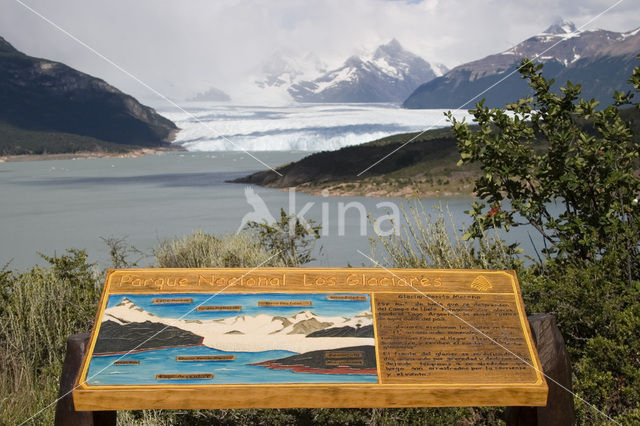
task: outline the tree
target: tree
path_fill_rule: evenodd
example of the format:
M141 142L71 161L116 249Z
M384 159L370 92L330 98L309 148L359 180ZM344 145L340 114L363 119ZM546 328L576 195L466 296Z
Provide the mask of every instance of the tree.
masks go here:
M522 78L528 79L534 94L506 106L506 110L486 108L482 101L471 111L479 129L473 131L464 120L458 121L448 112L448 119L452 122L461 157L460 163L480 163L482 174L475 184L475 191L482 202L472 204L473 223L468 232L468 237L480 237L483 229L530 224L541 234L545 242L545 254L560 261L592 261L606 257L615 260L630 282L640 276L640 206L636 200L640 193L640 179L636 173L640 148L639 139L633 136L630 123L621 117L620 105L631 104L632 93L615 93L616 105L597 111L598 101L579 99L582 86L568 82L557 95L550 89L555 80L547 80L542 75L543 65L524 59L520 68ZM640 90L640 68L636 67L630 81L636 89ZM549 210L553 203L560 211L554 214Z

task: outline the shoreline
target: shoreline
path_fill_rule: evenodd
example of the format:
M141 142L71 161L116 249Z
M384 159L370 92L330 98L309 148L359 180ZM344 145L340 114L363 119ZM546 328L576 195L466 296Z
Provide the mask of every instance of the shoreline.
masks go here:
M400 188L394 185L375 185L359 184L355 182L345 182L332 185L323 186L307 183L294 186L295 191L315 196L347 197L386 198L401 198L405 199L418 198L463 198L476 196L473 190L473 186L470 186L469 190L459 190L448 187L437 188L424 186L419 183L415 184L406 184ZM282 191L288 191L290 188L276 188Z
M84 151L72 153L40 154L27 154L0 156L0 163L16 162L39 161L58 160L81 159L114 158L138 158L151 155L155 155L168 152L180 152L186 150L179 146L169 146L167 147L139 148L126 152L104 152Z
M396 190L378 189L374 191L354 190L348 190L334 187L330 188L311 188L304 186L296 186L295 190L309 195L318 196L343 197L387 198L402 198L406 199L417 198L462 198L475 196L474 192L462 192L433 190L425 191L421 191L414 187L409 186L402 190ZM289 188L279 188L283 191L287 191Z

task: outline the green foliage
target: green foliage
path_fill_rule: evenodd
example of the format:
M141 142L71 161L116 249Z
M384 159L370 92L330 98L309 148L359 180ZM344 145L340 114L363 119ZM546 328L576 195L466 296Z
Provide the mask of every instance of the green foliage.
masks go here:
M50 264L48 268L35 267L24 273L11 272L4 268L0 274L0 424L18 424L45 407L57 398L60 373L65 351L67 337L71 334L91 330L100 289L97 276L88 262L86 252L79 250L68 250L66 254L59 256L43 256ZM53 424L54 406L48 408L33 421L37 424Z
M316 226L312 220L303 221L295 214L287 215L281 207L279 220L272 224L264 222L260 223L252 221L247 224L246 228L254 233L256 240L261 247L268 252L273 253L284 265L293 267L308 263L314 259L311 254L314 247L315 240L319 239L321 226Z
M581 397L575 399L579 423L605 423L607 419L603 415L584 403L582 399L623 424L634 424L640 402L640 346L640 282L634 280L634 287L629 287L625 282L625 271L610 265L609 259L605 258L597 262L584 261L580 264L568 264L551 260L546 262L544 272L535 267L520 276L525 304L529 312L550 312L556 316L573 363L574 391Z
M640 194L640 179L633 171L640 152L640 143L632 137L629 123L622 119L616 105L596 111L597 101L580 99L580 86L568 82L558 95L549 90L554 80L548 81L541 75L542 66L525 59L520 69L523 78L528 79L535 96L507 105L507 110L486 108L481 101L471 112L479 125L479 131L472 132L467 123L458 121L449 114L458 142L462 163L480 163L483 175L476 181L475 190L480 198L492 207L488 211L484 203L476 203L470 212L475 220L470 229L471 236L478 237L483 229L495 226L507 228L524 223L532 225L543 237L547 244L546 254L570 261L595 260L609 252L624 248L621 261L628 273L628 281L638 277L640 262L637 237L640 231L640 205L632 200ZM558 205L561 211L556 216L550 212L550 204ZM617 94L616 99L621 103L628 102L630 97Z
M541 67L525 59L521 68L522 77L527 79L535 95L506 106L508 111L485 108L481 101L472 112L479 126L476 132L449 116L457 136L462 164L479 163L483 174L476 180L475 188L483 203L473 203L470 213L474 221L466 238L482 238L483 229L529 224L539 231L546 243L545 259L519 273L528 312L550 312L556 315L573 362L575 400L579 423L607 423L612 419L623 424L636 424L640 418L640 337L640 206L634 199L640 195L640 179L637 173L640 140L632 131L638 127L622 118L629 113L617 107L631 103L632 93L615 93L616 105L598 111L596 101L579 99L580 86L568 82L559 95L551 92L552 82L541 77ZM630 80L635 89L640 89L640 68L636 68ZM559 213L550 211L551 204L559 207Z

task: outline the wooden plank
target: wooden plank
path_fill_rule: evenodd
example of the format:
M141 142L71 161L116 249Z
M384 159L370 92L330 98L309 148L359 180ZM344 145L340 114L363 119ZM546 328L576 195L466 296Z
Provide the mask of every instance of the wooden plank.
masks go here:
M437 387L383 386L376 387L315 385L304 387L297 386L277 387L240 386L226 387L219 392L178 386L161 390L150 389L146 390L132 389L93 391L84 389L75 391L74 396L75 407L77 411L100 410L111 410L115 407L119 410L155 409L240 409L249 407L270 408L363 408L443 407L466 406L498 406L519 404L523 401L532 402L542 406L546 400L546 391L539 386L520 387L469 387L451 386Z
M227 408L376 407L511 405L545 406L548 391L526 319L516 275L511 271L374 269L364 268L265 268L255 269L145 269L113 270L108 273L89 346L73 396L76 410ZM193 301L189 303L153 303L171 299ZM198 306L223 307L198 311Z

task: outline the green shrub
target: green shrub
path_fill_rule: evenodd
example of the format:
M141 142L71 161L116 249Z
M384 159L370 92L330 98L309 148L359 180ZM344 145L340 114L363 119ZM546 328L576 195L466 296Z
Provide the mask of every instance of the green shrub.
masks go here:
M634 137L631 123L625 120L616 105L597 111L598 101L580 99L581 85L568 82L559 95L550 90L554 80L548 81L542 75L542 65L525 59L518 70L528 81L535 95L507 105L506 110L486 108L481 101L471 112L480 129L473 131L466 122L457 120L449 113L458 142L461 158L459 164L479 163L483 175L476 180L474 189L480 199L492 207L488 211L483 203L475 203L471 212L474 221L469 232L476 237L491 226L506 227L529 224L541 235L546 244L545 252L551 257L582 265L585 260L595 262L608 253L615 253L627 274L627 282L640 278L640 204L634 200L640 193L640 177L636 174L640 149L640 138ZM640 66L629 81L640 91ZM617 93L613 96L619 104L629 104L630 96ZM550 210L552 205L557 208L557 212Z
M531 268L522 278L524 303L529 312L549 312L555 315L566 342L573 366L573 380L574 390L579 397L575 401L579 423L605 423L607 418L589 406L591 404L622 424L636 424L640 411L640 333L640 282L636 281L633 288L627 285L625 271L609 267L606 257L596 263L584 261L582 265L567 265L561 262L547 261L544 272L537 267Z
M247 224L246 230L252 233L257 244L268 252L272 253L281 262L285 265L293 267L302 265L310 262L314 260L311 254L313 250L315 241L321 237L319 233L321 226L314 225L314 221L301 219L295 214L287 215L281 207L280 214L280 219L271 224L265 222L261 223L252 221Z
M475 192L491 209L480 203L475 203L470 212L474 221L469 231L469 237L481 238L485 228L529 224L539 232L546 244L540 263L522 271L520 278L528 312L554 312L566 341L573 363L575 398L579 423L607 423L611 418L622 423L637 424L640 417L640 280L640 205L635 199L640 193L640 179L637 170L640 153L640 139L616 105L596 111L597 101L580 99L580 86L568 82L559 95L551 91L552 82L541 76L542 66L525 59L520 69L523 78L528 79L535 95L508 105L508 111L486 108L481 102L471 112L480 129L472 132L467 123L455 121L449 113L457 137L462 163L479 163L484 174L475 181ZM631 94L615 93L617 105L630 104ZM640 91L640 67L636 67L630 81ZM559 213L555 214L548 208L553 204L559 207Z

